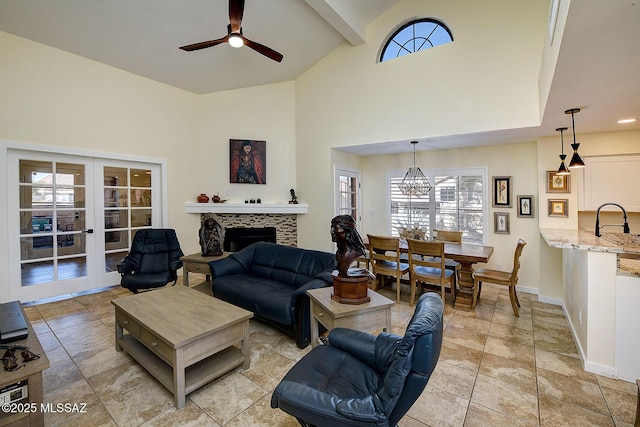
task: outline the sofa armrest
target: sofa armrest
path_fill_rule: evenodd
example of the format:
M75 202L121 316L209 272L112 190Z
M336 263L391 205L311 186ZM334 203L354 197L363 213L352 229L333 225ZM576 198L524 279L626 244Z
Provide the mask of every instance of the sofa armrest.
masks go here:
M243 265L232 255L228 257L223 259L212 261L208 263L212 276L212 280L215 280L216 278L228 275L239 274L245 273L246 271Z
M303 285L299 287L294 291L292 295L293 301L301 296L307 296L306 291L312 289L322 288L327 286L333 282L330 281L328 282L322 279L314 278L308 282ZM295 305L295 301L291 302Z
M122 262L117 265L117 269L118 273L123 274L130 274L134 272L136 268L136 264L135 266L129 259L125 257L122 261Z

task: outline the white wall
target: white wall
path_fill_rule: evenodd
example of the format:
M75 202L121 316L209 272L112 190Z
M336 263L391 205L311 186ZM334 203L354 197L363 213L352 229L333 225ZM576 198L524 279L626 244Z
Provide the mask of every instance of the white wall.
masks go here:
M295 138L294 83L290 82L201 96L146 79L133 74L15 36L0 31L0 140L20 144L33 144L96 153L147 157L166 160L169 203L167 225L176 229L184 253L199 252L198 237L199 215L185 213L183 204L187 201L193 202L198 194L219 192L223 198L239 201L247 197L260 197L266 202L282 202L289 199L289 189L295 186L296 173ZM267 141L267 185L229 184L229 138L247 138ZM1 237L6 236L6 225L0 228ZM225 196L228 189L235 195ZM0 189L1 197L6 189Z
M300 194L304 195L313 209L299 220L302 246L327 249L332 246L325 227L332 215L332 195L330 186L317 184L332 172L330 148L385 141L408 140L424 137L539 125L538 76L547 25L548 2L515 2L508 0L487 3L458 0L443 2L426 2L418 0L403 0L368 26L366 44L356 47L344 44L311 68L296 80L296 104L297 180ZM455 42L382 63L376 63L379 49L388 35L401 23L413 17L431 17L442 20L452 31Z
M503 269L509 269L513 264L513 255L519 237L527 242L521 258L520 286L537 289L539 282L539 252L540 240L538 230L539 209L537 205L538 191L536 164L537 149L536 142L513 144L464 149L441 150L416 152L416 164L424 170L448 168L469 168L488 167L488 189L489 193L487 210L489 217L487 236L487 244L496 248L488 264L491 268L496 268L496 264L501 264ZM413 163L413 153L398 155L370 156L362 158L363 185L363 205L364 215L362 223L363 234L387 234L388 228L386 186L386 171L405 170ZM491 208L491 176L512 176L512 208ZM535 218L517 218L517 195L534 195ZM493 212L506 212L510 214L510 235L497 234L493 232Z

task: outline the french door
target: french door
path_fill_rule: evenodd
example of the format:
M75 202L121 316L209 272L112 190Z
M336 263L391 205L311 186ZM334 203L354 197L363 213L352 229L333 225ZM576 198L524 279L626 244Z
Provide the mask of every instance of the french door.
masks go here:
M357 228L361 232L360 224L362 219L361 213L360 193L360 172L356 170L342 167L336 167L334 180L336 185L335 192L335 209L336 215L343 215L347 214L352 216L356 220Z
M8 153L8 215L9 257L11 294L22 301L46 298L117 284L120 278L115 267L128 252L132 236L139 229L160 225L159 210L154 208L159 201L159 165L87 157L15 150Z

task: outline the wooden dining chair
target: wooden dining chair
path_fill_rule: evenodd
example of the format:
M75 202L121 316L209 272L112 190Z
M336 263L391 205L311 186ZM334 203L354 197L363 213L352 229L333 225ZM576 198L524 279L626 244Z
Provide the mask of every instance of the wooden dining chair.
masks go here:
M400 257L399 237L377 236L368 234L369 250L369 259L373 274L376 275L376 280L381 280L384 284L384 277L392 277L396 279L397 295L397 303L400 303L400 278L409 271L409 263L401 262Z
M434 240L438 241L451 242L461 244L463 232L461 231L454 231L434 229L433 228L432 233ZM446 258L445 261L445 267L446 269L454 271L456 275L456 287L461 277L461 264L455 260Z
M462 239L463 231L452 231L448 230L432 229L432 233L434 240L458 243L462 243Z
M509 287L509 293L512 306L515 316L519 318L518 308L520 304L517 297L516 288L518 281L518 273L521 264L520 259L523 249L526 244L525 240L519 239L514 254L513 268L510 272L486 268L479 268L473 271L472 275L474 280L474 284L472 304L472 309L475 308L476 303L481 291L482 282L486 282L503 285Z
M409 269L411 293L410 296L410 306L414 305L416 290L423 283L439 285L441 288L441 295L443 303L445 303L446 297L446 289L445 285L449 285L455 301L456 289L455 278L456 272L445 268L444 241L428 241L411 239L407 239L409 260L410 269Z

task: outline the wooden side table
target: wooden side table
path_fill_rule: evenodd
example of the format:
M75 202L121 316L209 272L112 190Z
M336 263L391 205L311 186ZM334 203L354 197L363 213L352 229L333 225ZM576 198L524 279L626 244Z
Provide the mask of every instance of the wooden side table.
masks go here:
M340 327L369 332L380 329L391 331L391 307L395 305L395 302L369 289L368 294L370 302L356 305L339 303L331 298L333 286L316 289L306 290L310 298L311 342L313 348L318 345L319 322L328 330Z
M210 270L208 264L209 262L225 258L234 252L226 252L219 256L202 256L201 253L197 253L181 257L180 260L183 261L183 284L190 287L189 282L189 273L197 273L206 275L206 281L210 283L211 279L210 274Z
M23 315L28 327L28 338L8 343L6 345L14 345L27 346L32 353L40 354L40 358L29 362L24 363L24 367L12 372L8 372L0 368L0 390L19 382L26 382L28 390L28 397L26 402L19 400L24 406L28 405L35 410L33 411L0 412L0 426L13 425L44 426L44 414L41 410L43 401L42 371L50 367L50 363L22 307L21 308ZM16 350L17 363L22 364L21 359L20 350ZM5 350L0 350L2 355Z

